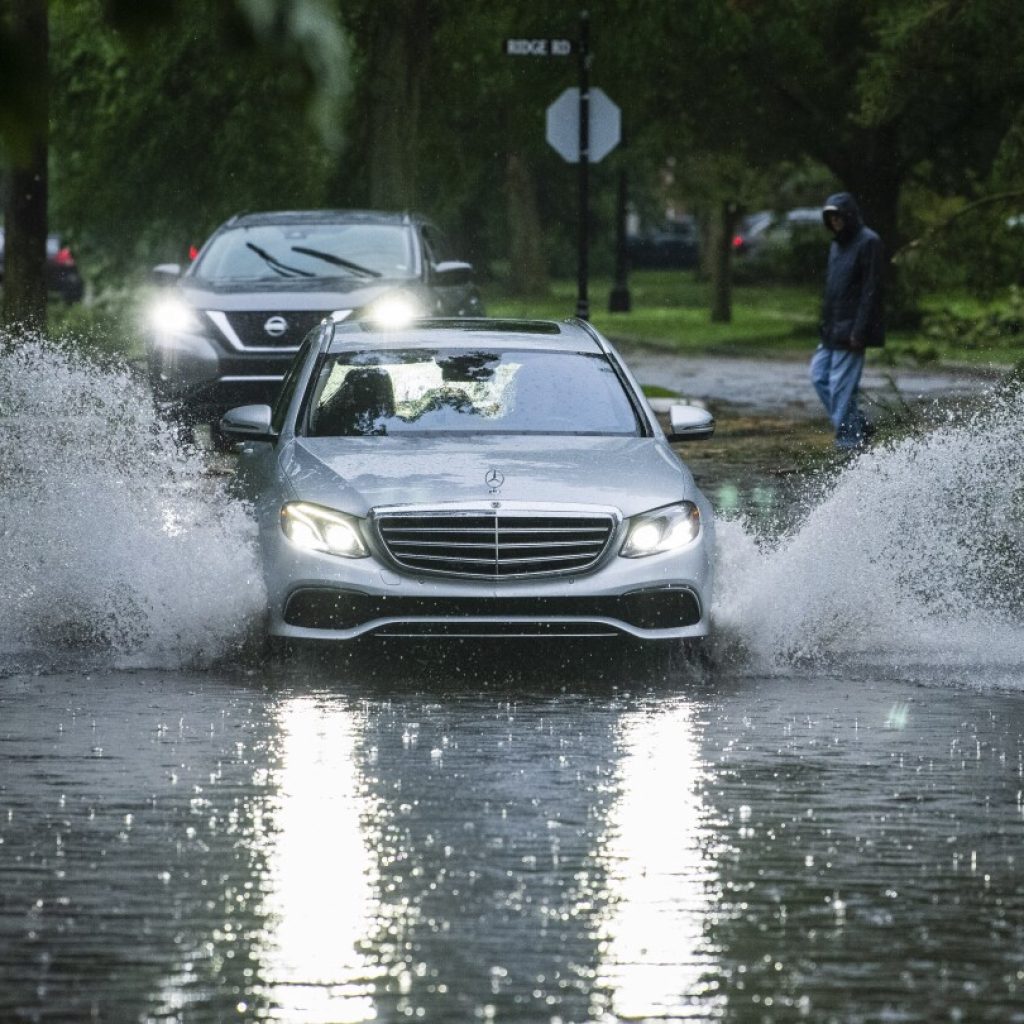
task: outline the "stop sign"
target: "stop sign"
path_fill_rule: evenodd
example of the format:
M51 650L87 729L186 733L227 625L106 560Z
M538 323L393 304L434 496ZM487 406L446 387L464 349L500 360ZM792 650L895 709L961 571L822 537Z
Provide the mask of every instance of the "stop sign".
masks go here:
M579 149L579 88L567 88L547 109L546 141L569 163L578 163L580 158ZM597 163L616 147L621 137L621 109L599 88L589 89L589 163Z

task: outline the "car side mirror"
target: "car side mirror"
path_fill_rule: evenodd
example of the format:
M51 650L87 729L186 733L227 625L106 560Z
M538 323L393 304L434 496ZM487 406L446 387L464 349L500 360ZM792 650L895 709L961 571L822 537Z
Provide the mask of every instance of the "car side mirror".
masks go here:
M675 404L670 407L669 413L670 419L670 430L667 438L671 442L708 439L714 434L715 422L713 416L707 410L691 405Z
M175 283L181 275L181 268L179 264L175 263L159 264L151 269L150 278L153 283L161 285L167 285Z
M235 408L227 412L220 420L220 430L228 438L238 441L253 440L271 442L278 436L272 429L271 422L272 411L270 405L255 404Z
M431 276L434 283L441 286L457 286L470 284L473 280L474 270L473 265L467 262L459 261L443 261L433 266Z

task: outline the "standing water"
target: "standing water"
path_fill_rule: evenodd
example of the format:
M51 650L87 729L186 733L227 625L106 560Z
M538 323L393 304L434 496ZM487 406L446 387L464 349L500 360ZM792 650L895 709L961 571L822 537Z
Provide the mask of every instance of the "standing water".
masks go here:
M33 340L0 355L0 962L0 1020L220 1022L508 1021L517 1024L616 1024L628 1021L1023 1021L1024 974L1024 747L1020 426L1024 408L1014 393L812 481L786 529L771 534L737 521L720 524L719 660L705 675L658 679L648 666L565 659L559 647L383 648L348 663L231 666L260 620L263 598L249 516L199 453L181 449L137 379Z

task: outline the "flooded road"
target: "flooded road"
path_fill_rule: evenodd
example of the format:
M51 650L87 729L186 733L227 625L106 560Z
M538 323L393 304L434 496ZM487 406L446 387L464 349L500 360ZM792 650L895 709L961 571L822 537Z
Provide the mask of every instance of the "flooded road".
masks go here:
M531 674L494 672L495 651L457 682L423 668L382 679L365 666L333 667L331 680L296 669L247 675L143 673L8 678L0 693L0 1020L554 1021L685 1020L1020 1021L1024 980L1023 806L1024 710L1016 694L916 686L871 675L796 674L771 679L726 672L659 683L633 671L565 674L555 664Z
M714 649L708 666L668 673L627 650L520 645L361 648L352 660L265 662L257 641L263 596L249 518L227 488L230 466L178 448L130 377L27 346L0 361L0 795L0 1021L222 1022L490 1021L603 1024L631 1021L1024 1021L1024 487L1019 456L1024 400L1018 391L957 407L852 460L829 461L824 423L713 394L720 438L684 453L720 512ZM76 411L66 420L52 416L54 390Z

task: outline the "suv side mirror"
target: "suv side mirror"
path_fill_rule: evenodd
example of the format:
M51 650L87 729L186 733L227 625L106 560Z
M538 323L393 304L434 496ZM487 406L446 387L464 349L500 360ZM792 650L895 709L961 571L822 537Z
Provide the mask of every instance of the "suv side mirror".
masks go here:
M667 437L670 442L707 439L713 435L715 424L713 416L706 410L691 405L675 404L670 407L669 415L671 427Z
M432 269L431 277L435 284L443 286L458 286L470 284L473 279L474 269L471 263L460 261L444 261L435 265Z
M229 438L238 441L252 440L259 441L272 441L277 437L271 427L271 406L261 404L255 404L235 408L227 412L220 420L220 431Z
M179 264L175 263L170 263L166 264L161 264L153 267L150 273L150 278L153 283L161 285L167 285L172 284L177 281L181 274L181 268Z

